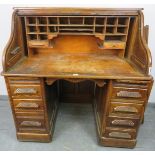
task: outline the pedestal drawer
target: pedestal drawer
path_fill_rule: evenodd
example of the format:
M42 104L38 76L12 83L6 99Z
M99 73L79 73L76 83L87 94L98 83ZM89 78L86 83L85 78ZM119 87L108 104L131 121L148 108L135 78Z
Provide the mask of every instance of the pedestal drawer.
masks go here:
M15 111L36 111L43 110L44 109L44 105L42 100L40 99L13 99L13 102Z
M142 100L146 100L147 98L147 89L132 88L118 87L114 87L112 93L112 99L129 99Z
M131 118L133 119L129 118L119 117L113 116L115 117L110 116L112 117L108 117L107 124L108 127L114 127L129 128L138 128L139 127L140 119L135 119Z
M36 84L40 84L41 82L39 78L25 77L9 77L8 80L10 84L10 85L15 84L33 84L31 85Z
M21 85L19 84L15 84L10 86L12 98L19 98L23 99L28 98L41 98L41 89L40 85L33 85L29 84Z
M18 117L16 118L17 122L16 120L17 126L17 130L21 132L32 132L30 131L34 132L36 131L37 132L46 131L45 122L43 117L35 117L21 116L23 117Z
M127 102L129 101L123 101L125 102L117 101L119 102L112 101L110 107L110 109L109 114L113 114L115 115L119 114L125 116L132 116L141 117L141 115L142 115L144 111L144 107L143 102L138 101L133 103Z
M125 139L136 139L136 131L132 129L125 129L111 128L106 128L104 135L104 137L110 138Z

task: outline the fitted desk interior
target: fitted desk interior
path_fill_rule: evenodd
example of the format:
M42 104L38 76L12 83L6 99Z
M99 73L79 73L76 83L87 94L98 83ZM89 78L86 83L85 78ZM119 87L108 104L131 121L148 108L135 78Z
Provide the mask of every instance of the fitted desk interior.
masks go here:
M17 132L17 138L22 141L32 141L49 142L53 134L58 106L60 102L75 102L79 103L88 102L92 104L94 109L99 140L104 146L125 147L131 148L135 146L137 133L140 125L144 119L144 112L147 104L153 81L152 77L148 74L151 66L151 55L147 45L147 28L143 24L143 15L141 9L91 9L49 8L16 8L13 14L12 25L12 33L9 41L4 51L3 60L3 72L2 74L5 78Z

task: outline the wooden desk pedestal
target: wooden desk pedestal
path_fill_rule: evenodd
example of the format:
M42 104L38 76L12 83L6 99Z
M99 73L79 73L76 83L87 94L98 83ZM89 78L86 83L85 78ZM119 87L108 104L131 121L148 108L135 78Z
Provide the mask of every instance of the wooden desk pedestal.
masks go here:
M97 129L100 143L106 146L127 147L131 148L135 146L137 134L139 127L143 120L144 116L144 112L151 86L152 86L152 81L132 80L99 80L93 79L87 80L74 78L76 79L66 79L66 81L74 84L75 89L76 85L80 86L84 85L85 82L89 81L93 82L91 84L85 83L93 90L89 90L90 94L83 92L83 93L91 98L93 105L97 125ZM8 90L15 121L17 132L17 138L22 141L36 141L47 142L51 141L54 129L55 120L59 102L64 95L60 93L64 90L60 90L61 86L59 85L64 81L57 79L45 78L10 77L6 78L6 82L8 86ZM80 98L80 90L77 89ZM72 98L74 95L72 93Z

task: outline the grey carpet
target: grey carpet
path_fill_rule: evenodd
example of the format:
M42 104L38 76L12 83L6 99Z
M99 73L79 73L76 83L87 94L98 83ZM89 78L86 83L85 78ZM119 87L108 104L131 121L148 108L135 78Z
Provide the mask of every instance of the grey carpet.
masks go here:
M35 150L39 151L40 150L44 151L47 150L65 150L63 151L76 150L108 151L121 150L119 151L145 150L155 150L155 104L149 103L145 114L145 121L143 125L141 125L137 139L137 146L133 149L116 148L100 146L97 141L96 129L93 111L90 104L67 104L62 103L59 109L53 139L54 140L50 143L24 142L19 142L16 138L14 124L8 100L6 97L0 96L0 150Z

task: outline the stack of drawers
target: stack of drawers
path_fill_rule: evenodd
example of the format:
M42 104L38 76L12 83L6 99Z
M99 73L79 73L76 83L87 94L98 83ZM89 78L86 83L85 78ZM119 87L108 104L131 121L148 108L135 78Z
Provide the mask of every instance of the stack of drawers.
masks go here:
M17 133L17 137L19 140L38 141L47 141L50 139L48 134L50 130L49 128L46 111L46 105L44 97L44 91L42 81L42 79L36 78L18 78L10 77L6 79L9 84L8 86L8 90L11 98L10 98L16 126Z
M147 82L131 81L122 81L118 80L120 81L112 81L111 86L111 91L110 96L107 116L106 120L106 124L104 129L103 136L110 139L113 139L115 144L121 147L124 145L126 147L134 147L136 140L137 133L139 126L142 121L144 113L145 105L147 101L148 97L148 86ZM131 143L132 141L131 146L130 145L130 141Z

